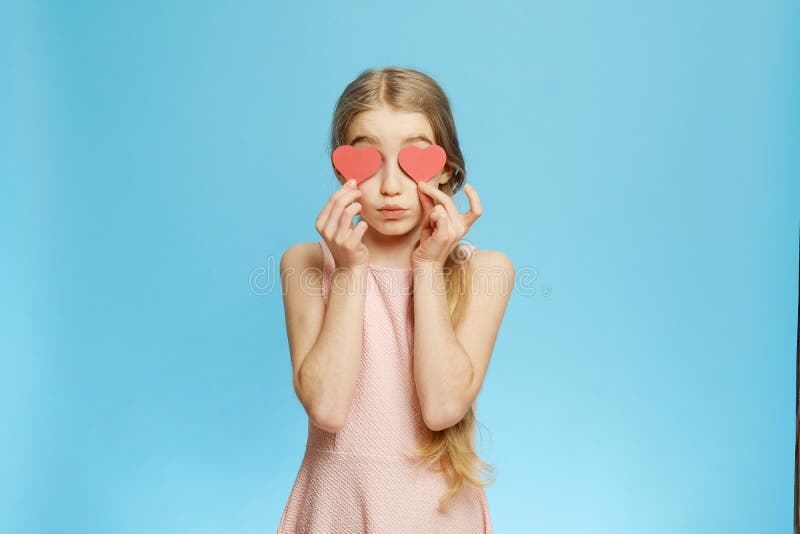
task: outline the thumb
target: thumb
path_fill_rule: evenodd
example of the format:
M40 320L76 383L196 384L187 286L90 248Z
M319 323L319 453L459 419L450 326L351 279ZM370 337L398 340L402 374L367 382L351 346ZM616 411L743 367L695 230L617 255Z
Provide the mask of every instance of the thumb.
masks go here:
M423 216L420 227L424 230L430 223L431 210L425 209L423 206Z
M435 203L432 198L420 189L418 189L419 196L421 205L424 213L428 213L432 210L435 205Z

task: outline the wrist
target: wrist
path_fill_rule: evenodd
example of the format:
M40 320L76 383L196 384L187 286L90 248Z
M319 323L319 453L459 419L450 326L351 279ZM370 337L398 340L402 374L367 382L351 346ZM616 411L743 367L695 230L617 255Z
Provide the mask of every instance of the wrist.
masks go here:
M436 274L444 272L444 263L432 260L421 260L413 263L413 269L414 273L423 273Z
M339 280L346 280L349 284L363 279L368 269L366 265L355 265L351 266L338 266L333 269L333 277Z
M418 278L421 276L427 278L434 278L439 277L444 274L444 262L433 260L419 260L413 262L413 273Z
M419 259L413 259L412 262L413 267L417 268L417 267L425 269L441 269L445 266L443 261L428 259Z

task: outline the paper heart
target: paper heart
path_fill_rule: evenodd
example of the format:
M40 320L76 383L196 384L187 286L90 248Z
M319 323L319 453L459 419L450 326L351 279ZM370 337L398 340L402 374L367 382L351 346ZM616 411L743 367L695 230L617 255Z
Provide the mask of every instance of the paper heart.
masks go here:
M331 156L332 163L346 178L355 180L358 184L375 174L381 165L381 154L375 149L371 147L365 147L358 149L350 145L341 145L334 150Z
M445 151L441 146L435 145L430 145L424 148L413 145L409 145L401 150L398 156L398 161L402 169L413 179L417 182L428 181L439 173L443 168L446 162L446 155Z

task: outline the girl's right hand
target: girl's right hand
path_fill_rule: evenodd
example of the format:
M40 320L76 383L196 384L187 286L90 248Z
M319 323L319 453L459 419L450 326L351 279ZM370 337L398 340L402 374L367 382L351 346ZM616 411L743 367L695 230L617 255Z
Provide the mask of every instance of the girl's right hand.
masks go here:
M369 251L361 240L368 226L366 222L362 219L355 228L352 223L353 217L361 211L361 204L353 201L361 196L361 192L353 180L348 180L340 189L333 193L317 218L315 226L317 230L326 243L333 256L337 268L367 267L369 263Z

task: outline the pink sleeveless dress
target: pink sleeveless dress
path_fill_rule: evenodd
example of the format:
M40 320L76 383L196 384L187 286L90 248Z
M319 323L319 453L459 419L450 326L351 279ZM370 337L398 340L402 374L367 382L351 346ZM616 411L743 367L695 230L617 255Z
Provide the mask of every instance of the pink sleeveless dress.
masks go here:
M414 386L412 362L413 340L413 270L370 265L368 271L360 372L353 400L344 427L337 433L330 433L318 427L309 419L307 445L301 465L278 526L278 534L352 534L356 533L385 534L399 533L474 534L494 533L485 490L465 482L451 502L446 514L438 510L439 499L447 489L444 473L413 466L415 458L408 450L421 445L425 428ZM327 307L334 264L333 257L324 240L319 240L323 253L322 299Z

